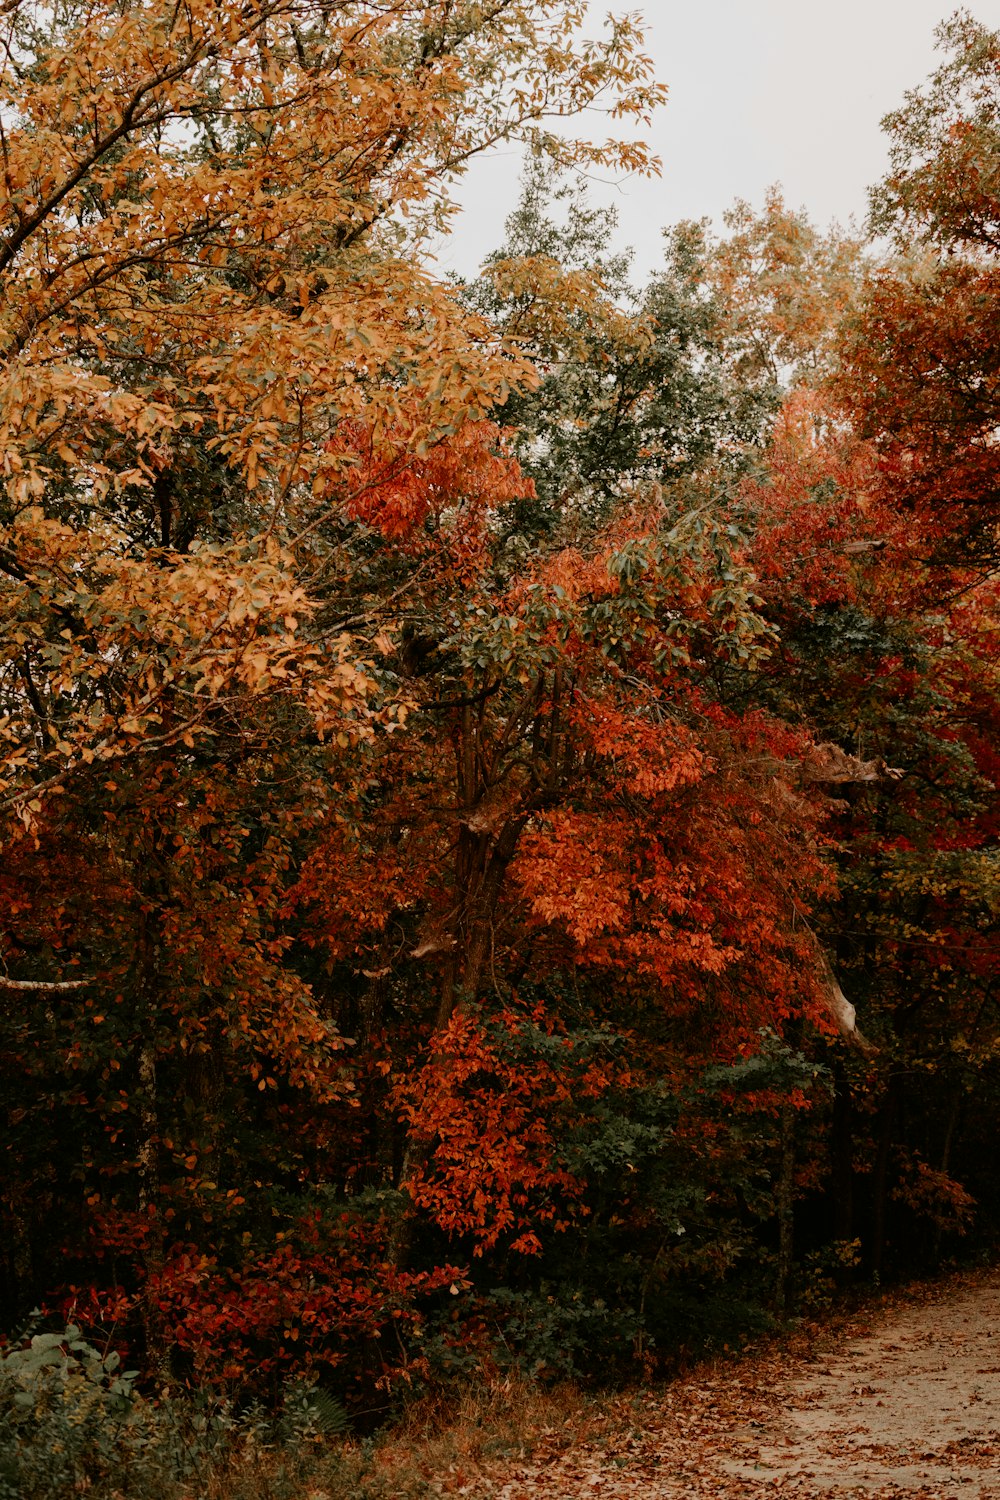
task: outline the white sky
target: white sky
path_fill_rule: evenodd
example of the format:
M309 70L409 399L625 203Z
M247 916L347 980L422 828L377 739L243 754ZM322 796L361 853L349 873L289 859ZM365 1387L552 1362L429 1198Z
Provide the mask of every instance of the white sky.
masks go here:
M659 261L661 228L680 219L709 216L721 224L721 213L739 196L760 207L767 186L780 182L790 207L804 207L819 226L866 216L868 187L882 176L887 163L886 143L878 125L882 116L902 103L905 91L921 84L943 56L934 49L933 28L954 11L958 0L632 0L607 0L594 10L642 10L647 26L646 46L670 99L644 134L663 161L660 179L594 184L594 197L619 208L620 243L636 249L635 273L642 280ZM504 219L516 202L520 157L507 150L474 163L458 194L463 207L450 240L440 247L438 269L473 275L482 257L502 242ZM968 0L968 9L987 26L1000 27L1000 0Z

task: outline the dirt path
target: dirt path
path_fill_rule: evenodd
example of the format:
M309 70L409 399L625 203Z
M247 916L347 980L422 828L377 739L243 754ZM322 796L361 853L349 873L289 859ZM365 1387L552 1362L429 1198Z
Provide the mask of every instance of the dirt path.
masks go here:
M818 1336L792 1353L774 1350L679 1381L661 1392L616 1402L615 1421L602 1437L580 1445L558 1430L544 1437L528 1462L505 1465L442 1493L505 1500L681 1500L681 1496L744 1500L776 1494L814 1500L851 1496L872 1500L936 1500L957 1495L969 1500L1000 1500L1000 1271L902 1295L890 1305Z

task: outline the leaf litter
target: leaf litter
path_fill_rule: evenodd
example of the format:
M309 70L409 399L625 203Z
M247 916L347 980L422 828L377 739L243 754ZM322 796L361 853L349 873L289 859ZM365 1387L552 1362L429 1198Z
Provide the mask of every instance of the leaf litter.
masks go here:
M767 1494L819 1500L853 1496L865 1500L1000 1500L1000 1270L909 1288L855 1314L802 1328L790 1337L748 1350L737 1361L709 1363L659 1389L610 1398L597 1437L591 1420L543 1431L528 1457L485 1463L475 1477L459 1470L437 1480L439 1494L485 1500L747 1500Z

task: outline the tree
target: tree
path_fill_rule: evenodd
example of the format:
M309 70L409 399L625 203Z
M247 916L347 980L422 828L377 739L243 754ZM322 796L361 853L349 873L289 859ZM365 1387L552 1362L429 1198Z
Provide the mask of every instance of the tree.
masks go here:
M952 52L925 90L911 91L904 107L885 118L891 142L891 170L872 198L872 228L894 236L901 254L872 277L854 331L844 346L841 390L858 427L873 436L882 454L885 481L910 514L913 556L933 564L933 590L965 587L974 569L992 569L997 559L996 532L998 377L995 332L999 300L997 207L1000 178L1000 100L996 86L1000 37L961 12L938 29L939 48Z
M711 286L707 268L713 256L702 225L682 225L664 235L664 265L641 292L629 284L629 257L612 251L615 212L592 207L582 180L554 179L542 161L533 161L526 170L521 201L508 221L506 243L486 260L479 280L466 289L466 299L532 359L541 378L537 387L513 393L506 414L516 431L515 452L536 486L537 497L511 517L511 532L575 542L639 485L673 485L713 463L735 470L760 438L772 411L772 393L747 391L742 375L734 381L728 317Z
M319 1120L349 1094L340 1041L311 986L289 961L284 898L297 835L328 814L332 786L350 803L364 774L344 753L402 722L407 704L379 670L379 639L392 607L358 608L368 480L440 451L473 451L477 418L531 372L422 269L421 243L448 215L447 187L474 153L501 139L528 138L556 159L649 167L641 145L577 143L546 128L600 100L616 113L640 118L660 97L632 21L611 21L605 41L581 41L577 4L251 3L22 4L4 7L0 104L5 191L0 210L0 423L4 486L0 507L2 808L7 878L16 883L2 933L5 1051L31 1057L31 1084L12 1101L20 1142L6 1197L16 1230L8 1273L13 1302L30 1306L56 1275L95 1277L93 1257L140 1249L149 1335L171 1242L208 1218L220 1247L273 1234L272 1208L247 1203L255 1152L270 1157L268 1193L308 1176L324 1146L292 1147L289 1097ZM39 1129L53 1091L82 1131L50 1143L52 1192L68 1193L64 1236L43 1230L52 1199L28 1193Z
M840 896L816 924L876 1051L830 1057L837 1083L829 1139L832 1190L827 1222L845 1240L861 1232L870 1264L879 1266L921 1239L912 1215L934 1222L933 1240L962 1225L965 1182L980 1199L984 1223L995 1209L974 1157L980 1116L993 1108L991 961L980 936L994 925L996 767L990 746L997 703L991 652L996 625L995 398L996 36L963 13L940 29L939 42L952 56L888 121L892 170L873 196L872 229L896 237L896 254L825 282L779 233L780 204L769 209L773 232L736 233L719 262L737 262L729 282L749 308L735 307L773 358L787 318L823 350L818 370L793 377L821 388L786 398L766 463L738 491L733 515L746 536L764 613L781 643L754 685L731 682L737 704L752 693L855 764L856 779L844 774L829 831Z
M374 433L401 422L412 444L428 444L499 399L526 368L497 347L414 262L422 231L447 212L446 183L485 145L526 132L557 156L646 166L641 147L572 145L541 133L546 117L578 111L602 95L617 112L640 115L658 98L630 22L615 23L606 44L575 43L579 7L567 4L472 6L329 4L146 4L8 8L2 104L6 114L1 417L7 497L3 544L8 593L25 607L8 667L18 708L7 727L11 769L31 765L30 783L65 781L70 760L182 737L230 682L256 692L295 659L295 677L319 714L355 715L367 688L347 638L321 649L295 635L314 554L300 543L353 492L346 459L325 442L332 424L361 415ZM164 678L190 681L192 713L163 716ZM131 629L136 645L110 665L109 645ZM11 783L10 794L24 805L34 794ZM87 677L104 686L78 696ZM145 635L161 649L145 658Z
M990 211L981 193L961 234L934 158L895 167L893 208L953 237L944 260L864 271L853 239L818 233L773 193L759 216L738 205L725 238L686 224L667 235L664 266L642 292L571 175L575 163L650 164L641 147L568 143L544 119L605 102L639 116L660 97L627 19L599 45L579 41L582 6L545 0L469 5L278 0L247 6L69 3L6 8L2 124L0 632L0 1025L9 1127L3 1275L12 1306L74 1306L191 1379L260 1384L305 1367L349 1398L483 1343L497 1323L513 1348L541 1309L552 1369L576 1369L587 1338L609 1360L681 1338L709 1285L725 1277L783 1305L794 1288L794 1250L828 1171L825 1233L864 1234L875 1266L896 1225L962 1228L982 1183L965 1184L981 1106L995 1096L997 618L990 515ZM436 284L421 257L468 155L508 136L537 150L505 244L472 287ZM961 59L899 117L898 140L988 154L992 41L960 21ZM975 130L954 133L944 96L959 80ZM874 1154L870 1191L841 1192L861 1151Z
M995 924L996 763L991 747L997 710L994 658L997 550L996 367L998 128L997 64L1000 38L962 11L938 29L938 46L949 55L931 79L883 122L890 136L890 172L872 194L872 228L895 239L896 255L872 273L854 316L845 326L837 386L841 411L870 442L877 459L868 488L868 504L891 520L882 535L895 619L856 620L858 648L879 654L878 676L893 696L858 714L906 774L890 798L870 793L872 805L854 826L868 852L845 883L845 922L871 934L852 960L879 985L887 1058L874 1086L876 1156L875 1261L882 1256L892 1214L887 1192L898 1169L897 1201L938 1219L935 1238L960 1221L950 1173L973 1183L987 1217L993 1210L990 1191L976 1167L977 1114L991 1110L996 1087L987 1040L994 1026L991 942L982 938Z
M817 230L803 211L790 211L777 187L770 188L758 215L747 202L739 201L723 216L728 233L708 248L704 276L722 311L727 349L736 383L776 395L788 387L819 384L828 373L834 360L840 323L856 300L864 264L862 240L833 226L824 234Z

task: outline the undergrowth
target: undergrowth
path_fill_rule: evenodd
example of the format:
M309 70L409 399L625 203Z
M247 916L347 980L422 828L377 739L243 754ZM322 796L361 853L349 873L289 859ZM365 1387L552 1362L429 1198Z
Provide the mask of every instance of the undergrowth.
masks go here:
M84 1491L91 1500L356 1500L427 1500L440 1493L435 1476L473 1473L490 1460L530 1452L538 1437L565 1427L568 1442L602 1420L599 1405L570 1386L545 1390L515 1373L479 1379L447 1395L421 1395L404 1404L397 1422L377 1438L360 1439L349 1432L345 1409L319 1387L289 1386L279 1414L252 1406L236 1412L225 1400L163 1390L153 1398L136 1389L134 1372L121 1370L116 1354L93 1348L72 1324L61 1332L38 1334L0 1352L0 1500L43 1500Z

